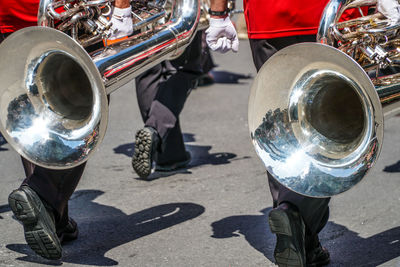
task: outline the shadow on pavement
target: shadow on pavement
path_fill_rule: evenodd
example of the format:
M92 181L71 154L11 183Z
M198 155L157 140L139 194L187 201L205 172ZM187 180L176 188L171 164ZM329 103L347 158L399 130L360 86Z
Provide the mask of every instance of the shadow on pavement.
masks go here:
M329 222L325 228L321 233L320 237L321 241L331 253L331 262L330 266L363 266L367 267L378 266L387 262L400 256L400 246L399 242L400 238L400 227L396 227L374 235L367 238L360 237L359 234L346 228L345 226Z
M400 256L400 227L396 227L367 238L360 237L358 233L350 230L344 226L329 221L328 223L320 234L321 243L328 249L331 255L331 263L327 266L376 266L387 262ZM270 261L274 262L273 254L276 237L270 231L268 223L268 214L271 209L271 207L261 210L262 215L244 215L228 217L216 222L212 223L213 234L212 237L217 238L228 238L237 237L242 235L251 246L262 254Z
M5 139L0 132L0 153L2 151L6 151L9 149L3 148L1 146L7 143Z
M0 205L0 214L2 213L8 212L11 211L11 210L8 204L4 205ZM4 218L0 215L0 219L2 219Z
M78 223L80 234L77 240L63 246L63 255L62 262L66 262L84 265L109 266L118 265L118 262L113 259L106 257L105 254L112 249L137 239L154 233L200 216L206 210L203 206L193 203L170 203L149 208L129 215L114 207L99 204L92 201L103 193L102 191L92 190L82 190L74 193L71 199L70 204L71 215ZM5 247L12 250L26 255L17 260L39 263L49 265L60 265L59 261L49 261L37 256L30 250L26 244L10 244ZM135 257L134 250L131 255L127 254L125 257Z
M190 152L192 157L191 161L187 167L171 172L156 172L151 174L145 181L151 181L159 178L166 177L179 173L190 174L190 168L196 167L204 165L214 165L229 164L233 160L247 159L248 157L236 158L237 154L227 152L209 153L213 146L204 146L189 144L186 143L190 142L194 142L196 137L192 134L185 133L184 137L186 149ZM134 143L126 143L128 144L123 144L113 149L115 154L122 154L127 156L131 158L134 152Z
M233 84L235 84L240 83L239 79L250 79L253 77L249 74L245 75L240 73L236 73L225 71L213 71L215 70L211 71L211 74L214 79L214 83Z
M387 166L382 170L385 172L393 173L397 172L400 172L400 161L397 162L397 163Z
M215 165L226 164L230 163L230 160L236 157L236 154L231 153L227 152L213 153L209 153L213 146L203 146L186 144L186 149L191 153L192 159L188 167L188 168L195 167L208 164ZM127 144L123 144L113 149L116 154L123 154L129 157L132 157L134 150L134 143L129 143Z
M260 211L263 215L241 215L228 217L212 223L211 225L213 232L212 238L229 238L243 236L249 244L272 262L274 262L273 253L275 242L275 236L270 232L268 222L268 217L267 215L272 208L267 208Z

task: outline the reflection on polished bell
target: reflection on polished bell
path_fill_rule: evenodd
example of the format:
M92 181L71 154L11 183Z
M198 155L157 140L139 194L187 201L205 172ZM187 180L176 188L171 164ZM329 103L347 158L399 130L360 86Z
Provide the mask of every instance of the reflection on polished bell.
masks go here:
M62 169L75 166L86 161L96 144L100 142L105 133L108 116L108 108L106 92L102 80L94 63L84 49L69 36L61 32L50 28L38 27L29 27L16 32L7 38L0 46L0 56L2 63L0 67L0 130L9 143L13 146L20 155L40 166L55 169Z
M249 130L257 153L267 169L278 182L297 193L314 197L328 197L346 191L360 181L366 174L378 157L382 145L383 135L383 118L382 109L378 95L371 81L365 72L352 58L332 47L316 43L305 43L290 46L278 52L266 62L260 70L251 89L249 104Z

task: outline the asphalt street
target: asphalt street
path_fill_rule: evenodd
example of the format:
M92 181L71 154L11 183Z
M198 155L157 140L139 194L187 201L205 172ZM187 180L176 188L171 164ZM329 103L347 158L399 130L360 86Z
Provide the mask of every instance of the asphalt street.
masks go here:
M181 115L181 125L184 132L187 149L192 153L192 161L189 167L179 172L165 174L153 173L148 181L139 179L132 169L130 159L133 152L134 133L143 126L137 104L133 82L112 93L108 129L104 141L88 163L84 176L70 202L70 215L78 222L80 233L78 240L65 245L62 261L47 261L35 255L25 243L22 227L13 217L7 203L7 195L21 184L24 175L19 157L7 143L0 146L0 266L227 266L273 266L273 253L275 238L268 229L267 215L272 205L264 167L256 155L249 138L247 123L247 108L249 89L255 76L248 41L241 41L239 54L214 54L218 66L214 71L216 83L192 91ZM385 140L380 158L367 177L354 188L332 199L330 222L321 233L321 242L330 250L332 261L329 266L400 266L400 116L385 121Z

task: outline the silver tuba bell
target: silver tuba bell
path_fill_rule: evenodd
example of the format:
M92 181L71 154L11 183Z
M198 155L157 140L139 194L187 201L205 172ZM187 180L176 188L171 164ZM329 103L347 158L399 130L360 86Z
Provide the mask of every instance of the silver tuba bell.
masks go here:
M107 18L111 13L111 0L41 0L38 15L39 26L22 29L9 36L0 46L0 130L6 139L20 155L40 166L53 169L63 169L73 167L86 161L104 137L107 125L108 111L107 95L146 70L164 60L177 57L192 40L199 25L201 8L199 0L136 0L131 3L133 12L134 34L122 42L104 47L100 44L115 30Z
M364 14L359 18L343 22L338 21L345 10L352 8L361 9L360 1L332 0L325 8L320 24L318 35L318 43L306 43L294 45L281 50L268 60L260 70L251 89L248 115L251 138L257 153L270 173L279 183L296 192L307 196L318 197L328 197L346 191L363 179L377 159L381 150L383 138L383 124L385 119L400 112L400 76L399 72L400 46L399 31L400 25L392 25L381 13Z

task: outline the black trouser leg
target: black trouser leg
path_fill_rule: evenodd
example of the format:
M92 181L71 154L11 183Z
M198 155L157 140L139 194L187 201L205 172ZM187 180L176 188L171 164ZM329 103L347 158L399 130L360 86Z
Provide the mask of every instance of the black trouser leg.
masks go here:
M186 151L184 146L182 134L179 123L179 116L183 108L190 91L194 88L198 75L201 71L200 63L201 47L201 35L197 34L193 42L178 59L171 61L165 61L147 71L136 78L136 86L138 103L145 126L156 129L161 139L161 150L156 158L158 164L164 164L179 161L186 159Z
M179 162L187 160L186 150L180 126L179 120L176 121L175 127L170 130L164 142L164 148L157 156L157 164L163 165L167 165L175 162Z
M28 185L48 204L52 207L55 212L56 226L57 228L65 226L68 222L68 201L76 188L82 176L86 163L84 163L76 167L64 170L53 170L41 167L36 165L21 157L27 178L24 180L22 185Z
M157 163L162 164L179 161L186 159L186 151L184 146L182 134L179 122L179 115L182 110L188 95L193 86L193 81L185 74L181 72L171 73L171 65L167 62L155 67L136 79L136 86L139 105L144 123L146 127L151 127L156 129L161 139L161 150L157 157ZM165 81L165 76L170 76L168 77Z
M177 72L170 62L166 61L152 68L136 78L136 87L138 103L141 114L146 127L151 127L156 129L161 139L161 149L158 151L156 159L158 164L164 164L179 161L186 158L186 152L179 123L179 116L187 97L187 90L176 90L176 93L168 88L174 86L173 81L176 79L171 79Z
M159 64L141 74L135 78L136 92L139 109L141 113L142 119L144 123L147 121L152 103L158 91L159 84L166 81L166 79L171 75L167 73L174 70L168 70L165 61Z
M285 47L295 44L303 42L316 42L316 35L306 35L304 36L296 36L286 37L271 39L249 39L253 58L253 61L258 72L263 64L275 53Z
M269 185L271 193L273 200L273 204L274 208L280 204L284 202L288 202L297 207L305 223L308 235L314 235L319 233L327 223L329 216L329 205L330 198L313 198L304 196L294 192L288 189L277 182L272 176L269 172L267 172Z

